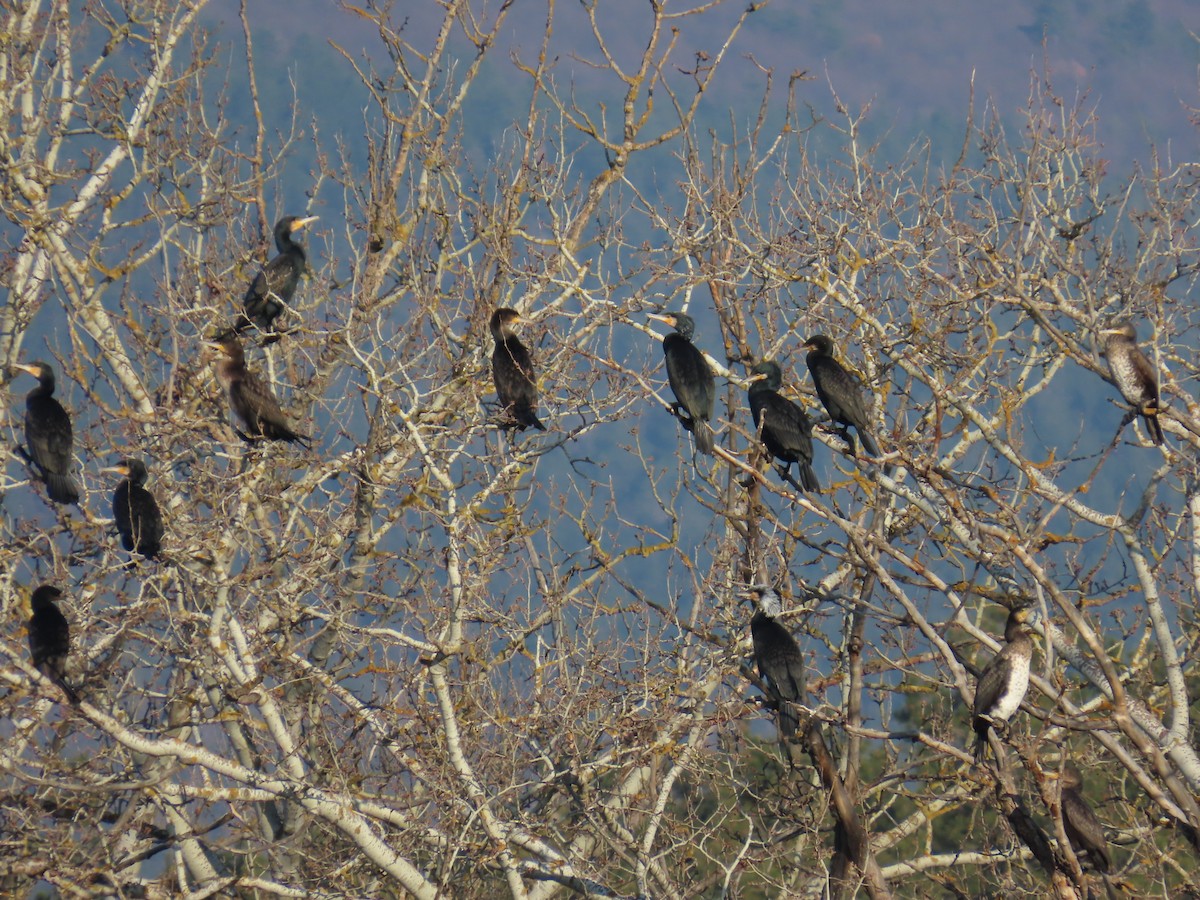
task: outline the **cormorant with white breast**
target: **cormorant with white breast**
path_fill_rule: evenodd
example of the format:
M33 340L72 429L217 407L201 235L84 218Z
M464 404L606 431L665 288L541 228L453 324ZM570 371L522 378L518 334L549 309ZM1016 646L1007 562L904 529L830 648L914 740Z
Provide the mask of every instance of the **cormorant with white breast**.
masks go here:
M869 456L878 457L880 452L871 432L868 411L863 399L861 383L834 357L834 343L828 336L819 334L808 339L803 346L808 350L806 361L818 395L833 422L841 426L840 433L847 442L852 455L857 455L855 442L849 431L850 426L855 428L865 451Z
M27 626L29 647L33 666L62 689L71 704L76 705L80 702L77 693L65 680L65 668L70 649L70 628L67 620L54 602L62 595L61 590L51 585L42 585L33 592L31 599L31 615Z
M278 221L274 229L274 239L279 253L265 265L252 282L244 298L245 313L239 317L234 329L238 334L254 326L264 332L274 331L274 322L291 303L300 280L306 269L306 256L303 246L294 240L293 235L319 218L315 216L303 217L287 216Z
M515 309L504 307L495 310L490 319L489 326L495 345L492 357L493 380L501 407L517 429L523 431L527 426L546 431L536 414L538 399L538 392L535 373L529 352L514 332L514 328L523 320Z
M1135 326L1130 322L1123 322L1102 330L1100 334L1105 337L1105 354L1112 377L1124 399L1142 416L1154 444L1162 445L1165 439L1159 419L1160 397L1157 374L1149 360L1137 345Z
M812 468L813 448L811 436L812 424L804 410L797 404L778 393L782 383L781 367L772 360L762 360L751 367L752 378L748 393L755 428L769 453L785 464L779 468L781 476L798 490L818 492L821 487ZM799 484L790 476L791 463L799 463Z
M27 394L26 400L25 431L27 456L47 488L47 493L51 500L62 504L78 503L79 489L70 475L73 449L73 431L70 416L55 397L55 372L48 363L39 361L28 364L15 364L15 368L32 375L39 380L39 385Z
M677 402L672 405L672 411L695 437L697 449L708 455L714 455L714 437L710 424L715 404L715 381L712 371L703 355L692 342L695 327L693 318L683 313L649 314L650 319L663 322L675 330L663 338L663 346L669 382ZM686 417L680 414L681 408L687 413Z
M1006 622L1005 633L1006 644L985 667L978 680L973 706L973 728L976 734L975 759L982 762L986 753L989 729L993 726L1008 722L1018 709L1028 690L1034 645L1029 626L1032 610L1027 606L1020 606L1011 610Z

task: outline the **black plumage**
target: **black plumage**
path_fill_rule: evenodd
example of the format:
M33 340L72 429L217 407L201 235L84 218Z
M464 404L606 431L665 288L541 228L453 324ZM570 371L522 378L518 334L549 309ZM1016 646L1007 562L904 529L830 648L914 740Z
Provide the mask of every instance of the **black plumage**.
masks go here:
M1115 325L1100 332L1105 339L1105 354L1112 377L1124 399L1142 416L1151 438L1156 445L1162 445L1165 439L1159 419L1160 399L1158 378L1153 366L1137 344L1135 327L1130 321Z
M672 405L672 411L695 437L697 449L708 455L714 455L714 436L710 424L715 404L715 381L712 371L703 355L693 344L694 320L684 313L651 314L649 318L666 323L675 330L663 338L663 346L669 382L677 402ZM687 413L686 417L680 414L681 407Z
M1005 634L1006 644L985 667L978 680L973 706L973 728L976 734L975 755L977 761L982 761L986 753L989 728L1008 721L1019 708L1028 690L1034 645L1028 624L1031 614L1030 607L1018 607L1011 611L1006 621Z
M794 637L776 618L783 612L778 592L769 587L755 587L743 596L754 601L755 610L750 623L753 648L757 669L778 710L778 725L781 738L788 739L798 731L799 719L793 704L803 704L806 696L805 673L803 655Z
M236 337L228 336L222 340L209 345L222 353L216 367L217 378L226 392L235 428L244 440L252 441L265 439L300 443L307 447L312 443L310 438L293 430L290 426L269 386L247 368L241 343Z
M520 314L512 308L498 308L491 316L489 326L495 345L492 357L493 380L500 404L508 418L512 420L512 426L520 430L530 427L545 431L545 425L537 418L538 392L535 373L529 352L514 332L514 327L522 321Z
M769 453L784 464L780 469L781 476L799 490L818 492L821 488L811 464L813 459L812 422L800 406L778 393L782 383L781 367L772 360L763 360L751 367L752 378L748 396L755 427ZM791 463L798 463L800 482L794 480L790 473Z
M286 216L278 221L274 229L274 239L279 253L265 265L252 282L244 297L244 314L239 317L234 329L238 334L254 326L265 332L274 331L274 322L291 303L300 280L306 269L306 256L303 246L294 240L293 235L317 219L317 216L304 217Z
M50 585L42 585L33 592L31 599L32 613L27 625L30 653L34 667L61 688L71 704L79 704L79 698L76 692L65 680L66 663L70 650L70 628L67 619L58 608L55 601L63 594L58 588Z
M105 470L125 476L115 490L112 499L112 507L115 521L124 549L131 552L135 551L148 558L156 558L160 552L164 529L161 513L155 498L144 486L147 478L147 469L142 461L135 459L125 459L120 465Z
M25 431L27 456L47 488L47 493L51 500L63 504L78 503L80 491L69 473L72 464L73 432L70 416L55 397L55 372L48 363L38 361L28 364L18 364L14 367L38 378L40 384L26 395Z
M1109 874L1112 870L1111 860L1108 851L1108 843L1102 824L1080 793L1083 782L1079 770L1071 763L1066 763L1062 771L1060 784L1061 790L1060 798L1064 829L1074 851L1082 863L1084 855L1096 871L1102 874Z
M854 427L868 456L878 457L880 452L871 432L869 413L863 398L861 383L834 357L834 344L827 335L814 335L803 345L808 351L806 361L818 396L833 422L841 426L840 432L847 442L852 454L857 455L855 442L849 431L849 427Z

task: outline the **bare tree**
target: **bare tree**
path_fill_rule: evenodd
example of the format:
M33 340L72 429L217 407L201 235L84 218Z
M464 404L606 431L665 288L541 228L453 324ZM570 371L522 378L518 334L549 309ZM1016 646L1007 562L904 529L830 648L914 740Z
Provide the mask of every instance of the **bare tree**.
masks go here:
M1190 707L1196 598L1196 411L1189 391L1198 184L1195 167L1168 162L1121 177L1104 171L1087 113L1036 83L1020 128L971 109L956 164L938 172L927 148L885 163L863 139L865 111L826 120L801 103L812 83L763 71L760 108L728 117L705 102L755 7L607 14L600 4L547 12L533 50L497 53L516 7L448 1L436 23L406 21L390 6L347 6L340 15L372 33L370 53L332 42L331 56L354 81L363 134L330 133L317 109L280 113L263 97L263 50L247 6L232 48L199 28L204 4L30 4L4 12L0 212L5 234L3 358L52 357L74 422L83 498L77 509L51 505L15 454L6 468L0 673L5 683L3 885L16 892L39 880L135 895L640 897L1000 894L1084 897L1101 885L1070 847L1056 776L1073 761L1110 836L1115 873L1144 897L1196 889L1200 771ZM239 317L244 292L270 254L270 225L284 214L321 216L308 237L309 267L279 340L246 330L247 361L314 449L237 438L203 345ZM795 746L777 751L771 705L749 662L747 585L777 585L810 670ZM646 313L687 308L718 379L717 458L697 458L672 417L657 336ZM771 470L745 402L749 366L766 357L783 363L785 390L817 419L815 465L825 492L798 495ZM976 677L997 648L1006 607L1037 608L1033 688L982 766L972 761L970 712ZM545 434L511 433L491 393L489 318L498 306L518 309L538 372ZM856 455L816 401L801 345L821 332L863 382L882 458ZM1165 446L1155 449L1111 382L1098 332L1118 318L1135 319L1163 387ZM160 562L130 558L112 534L106 464L144 457L167 525ZM58 584L73 636L74 709L31 666L21 625L23 599L34 580ZM470 118L478 94L501 77L520 114L488 124L486 153ZM304 199L280 190L297 156L313 162ZM566 64L554 34L578 24L591 38Z

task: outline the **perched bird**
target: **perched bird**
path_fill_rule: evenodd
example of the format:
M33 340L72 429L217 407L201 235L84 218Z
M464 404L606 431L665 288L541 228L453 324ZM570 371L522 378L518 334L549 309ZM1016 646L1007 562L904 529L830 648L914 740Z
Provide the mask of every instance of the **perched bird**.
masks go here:
M1160 409L1160 395L1157 375L1150 361L1137 345L1135 326L1129 322L1123 322L1102 330L1100 334L1105 338L1105 354L1112 377L1124 399L1142 416L1154 444L1163 445L1164 437L1158 417Z
M164 531L162 516L154 497L144 486L147 478L147 469L142 461L130 458L123 460L121 464L103 471L121 474L124 478L115 490L112 499L112 507L115 520L125 550L138 553L148 558L155 558L159 554Z
M263 439L297 442L306 447L311 445L311 438L292 430L269 386L247 368L241 343L236 337L228 336L221 341L207 344L222 354L216 365L216 375L226 392L238 435L248 442Z
M293 235L317 219L317 215L306 217L287 216L278 221L274 229L275 242L279 253L265 265L252 282L244 298L244 312L235 324L234 331L239 334L253 326L264 332L273 331L275 321L291 303L300 280L306 269L306 255L303 247L293 239Z
M70 629L67 620L54 602L63 594L57 587L43 584L32 593L31 602L32 613L27 626L29 646L33 665L48 678L60 687L66 695L69 702L75 706L79 703L78 695L65 680L65 668L70 649Z
M694 320L684 313L649 314L650 319L663 322L675 330L662 340L669 382L677 402L672 405L672 410L687 429L693 432L698 450L709 455L714 455L714 436L709 423L713 414L715 398L715 383L713 374L703 355L691 341L694 331ZM680 412L681 408L688 414L685 418Z
M489 326L495 345L492 357L493 380L501 406L514 423L513 427L523 431L528 426L545 431L545 427L537 417L538 393L535 373L529 352L514 332L514 327L522 321L520 314L512 308L497 308L491 317Z
M1029 622L1032 611L1030 607L1022 606L1011 610L1006 622L1005 633L1006 646L986 665L978 680L973 707L973 728L976 734L975 759L981 762L986 754L989 728L1008 721L1018 709L1028 690L1034 645L1030 633Z
M855 442L848 429L855 427L865 451L869 456L877 457L881 454L870 430L868 411L863 399L861 383L833 356L834 348L832 340L826 335L814 335L803 345L808 351L806 361L818 395L833 422L841 426L840 433L848 443L852 455L856 455Z
M1072 847L1080 861L1085 854L1093 868L1101 874L1108 874L1113 870L1108 852L1108 844L1102 824L1080 793L1083 782L1080 771L1070 762L1064 765L1060 778L1060 799L1064 829Z
M785 464L780 469L781 476L798 490L819 492L820 486L812 467L813 453L811 420L800 406L777 393L782 383L781 367L774 361L762 360L751 367L752 378L748 393L754 423L764 445L772 456ZM793 479L790 473L791 463L799 463L800 484Z
M26 400L25 431L27 455L47 488L48 495L52 501L66 504L79 502L79 490L69 473L72 462L73 434L71 419L60 403L53 396L55 389L55 376L53 368L47 363L39 361L28 364L17 364L13 367L39 378L39 386L28 393Z
M794 637L776 618L783 612L778 592L768 586L756 586L741 596L754 602L755 610L750 622L753 650L758 671L778 709L778 725L781 738L787 740L797 732L799 725L798 715L792 704L804 703L806 693L803 655Z

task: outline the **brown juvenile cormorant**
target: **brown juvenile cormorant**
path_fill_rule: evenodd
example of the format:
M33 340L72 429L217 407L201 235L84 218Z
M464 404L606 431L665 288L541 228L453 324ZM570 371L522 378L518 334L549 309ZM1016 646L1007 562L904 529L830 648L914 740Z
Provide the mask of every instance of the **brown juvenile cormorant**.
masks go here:
M847 442L852 455L857 455L855 442L849 431L850 426L855 428L868 456L877 457L881 454L870 430L868 411L863 399L861 383L834 357L834 344L828 336L819 334L812 337L803 345L808 351L806 361L818 395L833 422L841 426L840 433Z
M217 378L226 391L236 430L244 440L253 441L261 439L297 442L307 447L311 442L310 438L292 430L269 386L247 368L241 343L236 337L228 336L220 341L208 345L221 351L222 357L217 361L216 372Z
M1137 345L1135 326L1129 322L1123 322L1101 331L1105 339L1105 354L1112 377L1124 399L1135 408L1136 412L1142 415L1151 438L1156 445L1163 445L1164 437L1158 417L1160 406L1160 396L1157 376L1150 361Z
M694 320L684 313L649 314L651 319L663 322L673 328L674 332L663 337L663 345L669 382L677 402L672 405L672 411L695 437L697 449L708 455L714 455L714 436L709 422L713 415L715 396L715 383L713 374L704 356L691 341L694 331ZM681 407L687 414L686 419L680 412Z
M742 596L755 602L755 610L750 623L753 649L757 668L778 710L778 725L781 739L790 739L799 729L799 717L792 704L804 704L806 695L804 662L802 653L794 637L776 618L783 612L778 592L766 585L753 588Z
M278 221L274 229L274 238L279 253L265 265L252 282L244 298L245 313L238 318L234 331L240 333L253 326L264 332L273 331L275 321L291 303L306 266L305 249L292 238L294 234L316 220L317 216L304 217L286 216Z
M53 395L55 388L55 376L53 368L47 363L39 361L28 364L16 364L15 368L35 376L40 382L38 387L29 392L26 398L25 430L27 455L45 484L51 501L67 504L79 502L79 490L69 473L72 462L73 438L72 424L69 415Z
M148 558L156 558L160 551L164 528L160 510L153 496L144 486L147 476L147 468L141 460L131 458L123 460L120 465L104 470L125 476L114 492L112 499L112 507L115 520L125 550L138 553Z
M813 448L811 436L812 426L811 420L800 406L778 393L782 383L781 367L772 360L762 360L751 367L752 378L748 394L754 423L763 443L772 456L785 464L780 469L781 476L798 490L820 491L819 483L812 468ZM790 467L794 462L799 464L800 484L791 477Z
M70 648L70 629L67 620L54 602L63 594L57 587L43 584L32 593L31 602L32 613L27 626L29 647L34 667L62 689L70 703L76 706L79 702L78 695L65 680L65 667Z
M1102 824L1080 793L1083 782L1080 771L1070 762L1064 765L1060 778L1060 799L1064 829L1074 851L1082 864L1082 857L1086 855L1093 868L1101 874L1109 874L1112 870L1108 849L1108 844Z
M520 430L530 427L545 431L545 427L537 417L538 393L535 373L529 352L514 333L514 327L522 321L520 314L512 308L498 308L491 316L489 326L495 345L492 357L493 380L500 404L506 415L514 421L512 426Z
M976 734L975 755L977 761L982 761L986 753L989 727L1008 721L1018 709L1028 690L1034 645L1028 623L1031 616L1031 607L1022 606L1011 610L1006 622L1005 633L1006 644L985 667L978 680L973 706L973 728Z

